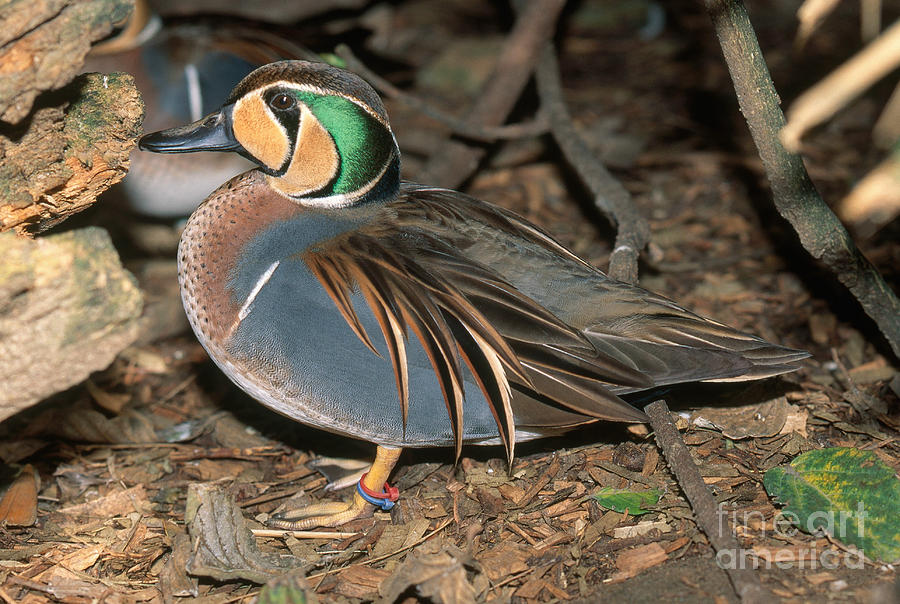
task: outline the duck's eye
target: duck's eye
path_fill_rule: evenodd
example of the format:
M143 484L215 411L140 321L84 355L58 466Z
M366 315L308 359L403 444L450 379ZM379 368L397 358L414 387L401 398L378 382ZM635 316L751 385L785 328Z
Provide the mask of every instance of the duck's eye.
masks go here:
M269 103L271 107L277 110L287 110L294 106L295 102L294 98L286 94L281 93L274 96L270 99Z

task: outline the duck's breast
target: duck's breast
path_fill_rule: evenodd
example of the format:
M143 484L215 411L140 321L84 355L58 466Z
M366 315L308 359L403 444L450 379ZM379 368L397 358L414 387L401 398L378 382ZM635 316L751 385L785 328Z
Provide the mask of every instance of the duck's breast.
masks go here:
M371 216L366 212L316 211L296 204L270 190L258 171L240 176L218 190L192 216L185 229L179 251L179 273L185 310L198 338L221 369L246 392L274 410L313 426L385 444L412 446L450 445L455 441L441 390L427 355L415 337L407 342L410 382L408 425L403 429L399 399L393 371L378 322L362 295L352 293L352 304L381 357L374 354L353 331L301 257L304 251L318 242L358 227ZM499 435L492 414L471 376L466 374L465 440L491 440Z

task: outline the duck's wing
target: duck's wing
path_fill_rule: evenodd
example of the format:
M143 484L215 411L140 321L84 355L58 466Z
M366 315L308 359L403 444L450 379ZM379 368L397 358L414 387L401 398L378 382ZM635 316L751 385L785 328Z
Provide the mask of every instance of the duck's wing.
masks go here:
M392 362L405 424L408 406L408 377L406 342L410 331L421 341L439 380L455 436L457 455L461 449L464 406L462 359L491 407L503 443L511 459L514 450L516 415L526 415L530 426L541 426L541 405L557 423L560 409L581 420L645 421L645 416L613 393L610 386L641 389L653 386L652 379L636 368L598 350L588 338L503 278L499 272L466 256L454 244L452 234L460 231L445 224L447 208L436 207L436 200L407 194L374 214L362 226L309 247L300 256L325 289L353 331L374 353L373 334L367 333L352 303L352 292L359 290L378 320ZM517 400L528 409L517 410Z
M808 352L773 344L757 336L737 330L719 322L699 316L679 306L666 298L626 284L615 283L606 319L594 318L583 330L584 335L600 350L632 367L639 367L650 375L658 386L694 381L744 381L774 376L798 369L798 362L810 356Z
M417 214L455 234L445 235L468 256L477 258L566 324L577 330L601 353L649 377L656 386L695 381L734 381L758 379L797 370L799 361L810 356L807 352L783 347L691 312L669 299L641 288L611 279L579 258L541 229L514 213L453 191L408 186L421 208ZM639 390L631 385L611 383L609 389L619 394Z

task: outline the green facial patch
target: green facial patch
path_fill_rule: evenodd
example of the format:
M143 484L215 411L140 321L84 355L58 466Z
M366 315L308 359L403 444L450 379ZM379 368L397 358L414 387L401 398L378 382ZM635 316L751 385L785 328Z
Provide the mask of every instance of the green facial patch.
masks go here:
M305 104L334 139L340 158L340 165L336 177L329 190L322 191L319 195L350 194L364 187L379 176L388 161L394 148L394 141L388 129L358 105L343 97L330 95L324 96L309 92L298 92L298 99Z

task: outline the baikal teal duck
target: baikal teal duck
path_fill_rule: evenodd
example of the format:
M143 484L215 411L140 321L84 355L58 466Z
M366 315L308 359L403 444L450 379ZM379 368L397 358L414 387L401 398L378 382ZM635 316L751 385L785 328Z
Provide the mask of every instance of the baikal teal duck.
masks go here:
M193 124L150 134L140 140L141 149L163 153L226 151L239 153L260 166L227 182L209 196L190 217L181 240L178 259L183 304L197 337L222 371L251 397L293 419L325 430L378 444L376 459L350 501L312 505L297 511L278 525L298 529L342 524L366 512L369 503L389 508L397 497L386 481L403 447L453 447L458 458L463 444L502 444L511 462L517 442L559 434L573 427L600 421L643 422L647 417L620 397L682 382L755 380L795 370L807 353L776 345L695 314L652 292L609 278L520 215L455 191L400 181L400 154L382 102L372 88L357 76L324 64L285 60L259 68L241 81L218 111Z

